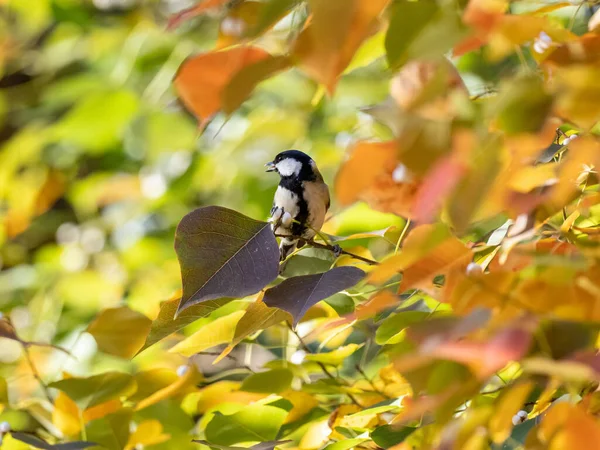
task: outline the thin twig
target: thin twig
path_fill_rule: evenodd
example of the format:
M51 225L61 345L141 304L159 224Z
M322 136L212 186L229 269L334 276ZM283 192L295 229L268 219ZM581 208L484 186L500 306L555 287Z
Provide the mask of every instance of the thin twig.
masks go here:
M307 244L315 248L319 248L328 250L334 253L343 254L362 261L368 264L373 265L379 265L379 262L357 255L342 249L338 250L335 246L328 244L324 244L318 243L313 240L307 240L300 237L295 236L275 234L275 237L297 239L301 239Z
M306 353L313 353L296 330L288 323L288 327L297 338L300 344ZM322 362L315 361L317 365L318 365L325 375L334 381L338 384L341 384L339 380L330 372ZM351 393L347 392L345 393L354 404L362 408L364 408L356 399Z
M46 397L51 404L55 403L54 402L50 394L48 387L41 377L33 361L29 352L29 347L27 343L21 342L22 347L24 352L25 358L29 365L32 373L34 377L37 381L41 387Z
M373 382L367 375L364 371L359 364L356 364L356 369L371 386L376 393L388 399L389 399L393 398L389 396L377 388L376 386Z

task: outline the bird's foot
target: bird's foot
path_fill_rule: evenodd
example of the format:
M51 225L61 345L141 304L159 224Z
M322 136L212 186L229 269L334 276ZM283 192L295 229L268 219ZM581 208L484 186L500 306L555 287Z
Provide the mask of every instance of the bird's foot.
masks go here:
M337 258L341 256L343 250L342 249L338 244L334 245L332 249L335 257Z

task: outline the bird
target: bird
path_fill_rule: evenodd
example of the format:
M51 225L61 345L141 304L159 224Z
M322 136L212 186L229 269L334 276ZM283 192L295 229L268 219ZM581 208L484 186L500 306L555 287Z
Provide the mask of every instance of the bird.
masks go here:
M279 173L280 181L274 196L273 204L270 213L270 220L272 229L275 234L282 237L280 244L280 260L284 261L297 247L301 247L305 241L311 241L322 226L330 206L330 198L329 189L322 176L314 160L304 152L297 150L287 150L277 154L273 161L266 163L267 171Z

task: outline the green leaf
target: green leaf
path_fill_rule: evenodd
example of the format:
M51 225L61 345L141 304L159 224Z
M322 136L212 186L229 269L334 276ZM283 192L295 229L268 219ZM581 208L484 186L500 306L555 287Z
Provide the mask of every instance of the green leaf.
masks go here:
M212 444L204 440L193 440L193 442L199 443L210 447L215 449L222 450L249 450L247 449L256 450L273 450L276 446L290 442L292 442L288 440L276 441L270 441L257 444L250 447L246 447L226 446L222 445Z
M69 378L50 383L49 387L58 389L66 393L78 406L82 411L91 407L122 396L130 396L136 389L136 384L132 376L125 373L113 371L109 371L101 374L86 378Z
M205 434L208 441L215 444L225 445L229 445L241 442L250 442L254 441L263 442L275 439L280 428L288 414L285 410L272 406L254 404L246 407L232 415L224 415L220 413L216 413L206 427Z
M552 107L553 99L551 95L546 92L542 81L537 75L525 75L505 83L496 101L491 103L492 112L497 118L498 126L510 135L522 133L534 133L541 130Z
M429 313L421 311L405 311L387 317L380 325L377 329L375 336L375 340L378 345L393 344L398 342L398 339L395 339L405 328L414 323L423 321L429 314Z
M362 344L360 345L352 343L341 347L333 351L329 352L321 353L309 354L305 356L305 360L309 361L320 362L324 364L336 366L343 364L346 359L362 346Z
M98 153L118 144L124 132L125 128L134 117L138 110L139 101L136 95L130 91L119 91L95 93L81 97L81 99L51 130L50 138L57 141L63 140L79 146L91 152Z
M152 321L144 315L125 306L115 308L110 308L102 311L98 317L88 326L87 331L93 336L97 343L99 351L124 358L132 358L143 345L152 325Z
M416 39L426 26L432 22L435 16L439 12L439 8L436 2L428 0L414 2L403 0L395 3L392 9L392 14L385 41L385 46L389 65L396 70L408 60L407 52L412 42Z
M235 211L217 206L209 206L195 210L184 217L178 226L175 239L175 248L181 268L183 287L183 293L178 312L198 303L221 298L240 298L256 293L278 276L279 264L279 252L277 243L268 223L254 220Z
M404 427L398 428L397 426L389 425L385 425L375 429L370 435L372 440L379 446L383 448L388 448L402 442L418 428Z
M241 386L240 390L249 392L268 393L279 393L288 389L292 383L293 375L290 370L281 368L283 369L275 369L264 372L256 373L246 378Z
M219 299L207 301L190 307L186 309L176 316L178 307L181 301L179 297L161 303L158 316L152 323L150 331L142 348L139 353L159 341L173 333L177 332L193 322L197 320L205 317L231 301L233 299Z
M102 418L91 421L86 428L87 437L108 450L123 450L128 442L130 431L130 424L133 413L131 409L123 409L112 414L110 414Z
M323 273L288 278L278 285L265 291L264 303L271 307L276 307L289 312L294 317L294 327L310 307L336 293L353 286L361 280L365 274L362 270L349 266L335 268Z
M262 34L291 11L301 0L269 0L269 1L262 3L262 7L259 11L258 19L256 25L250 29L246 36L252 38L256 37Z
M179 343L169 350L170 352L177 353L187 356L191 356L197 353L220 344L231 342L234 336L236 326L240 319L244 315L245 311L236 311L226 316L220 317L202 327L198 331Z
M356 438L354 439L350 439L344 440L328 445L322 450L348 450L365 442L369 440L365 438Z
M289 278L295 276L308 275L313 274L316 272L325 272L330 269L335 261L335 259L330 251L322 249L309 248L307 249L303 249L297 254L293 256L287 261L283 274L284 277Z
M36 435L20 432L12 432L10 433L13 438L39 449L48 450L82 450L86 448L96 446L97 444L92 442L76 441L59 444L50 444L37 437Z

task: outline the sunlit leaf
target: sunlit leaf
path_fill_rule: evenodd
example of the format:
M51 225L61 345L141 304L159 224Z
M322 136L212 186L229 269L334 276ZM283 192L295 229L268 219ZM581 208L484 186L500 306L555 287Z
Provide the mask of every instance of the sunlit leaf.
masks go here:
M142 314L127 307L126 306L104 310L88 327L87 331L93 336L97 343L99 350L109 354L125 358L131 358L143 345L152 325L152 321Z
M277 243L269 224L251 219L239 213L229 209L211 206L197 209L184 217L178 226L175 241L175 248L180 263L183 283L183 293L178 313L196 304L225 297L236 298L248 296L257 292L278 276L279 254Z
M367 2L355 0L331 0L327 2L322 2L318 0L309 0L312 16L307 27L303 30L296 43L293 53L293 57L298 60L298 65L313 78L325 86L331 94L334 91L338 77L348 65L360 45L369 35L377 24L377 19L390 0L374 0Z
M136 384L132 376L128 374L120 372L109 371L104 373L86 378L77 378L77 377L62 379L48 385L64 392L83 410L116 398L123 396L128 396L136 390Z
M275 439L278 431L287 415L287 411L273 406L253 404L246 407L238 412L231 415L224 415L220 413L216 413L208 424L205 431L206 438L210 443L224 445L229 445L241 442L249 442L256 441L263 442Z
M223 91L237 73L245 67L270 58L269 54L263 50L256 47L237 47L223 51L203 54L188 59L180 68L174 81L175 86L184 103L198 118L201 128L223 107L222 99Z
M402 442L416 430L416 428L410 427L397 427L389 425L384 425L377 428L371 433L371 439L379 446L383 448L388 448Z
M353 344L348 344L330 352L319 353L315 353L306 355L305 360L310 361L320 362L324 364L329 365L337 366L343 364L345 360L361 347L363 345Z
M322 450L348 450L353 448L369 440L365 438L355 438L353 439L346 439L326 446Z
M401 333L405 328L413 323L418 322L426 318L430 314L423 311L403 311L386 318L377 329L375 337L377 344L382 345L389 343L395 343L393 338Z
M177 332L193 322L209 315L214 311L231 301L231 299L219 299L207 301L197 304L186 309L178 314L177 312L181 299L180 294L171 299L162 303L160 309L158 317L153 321L145 343L140 352L173 333Z
M189 356L220 344L232 342L237 324L245 312L243 311L237 311L225 316L218 318L202 327L195 333L177 344L168 351L178 353L185 356Z
M264 302L268 307L276 307L290 313L294 319L294 327L310 307L336 293L353 286L365 276L363 271L354 267L347 266L335 268L320 274L300 276L286 279L278 285L265 291Z
M138 446L148 446L158 444L167 441L171 435L163 433L163 425L157 420L145 420L137 425L136 429L129 437L125 450L129 450L134 449Z

